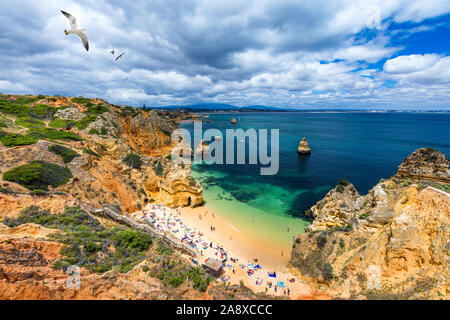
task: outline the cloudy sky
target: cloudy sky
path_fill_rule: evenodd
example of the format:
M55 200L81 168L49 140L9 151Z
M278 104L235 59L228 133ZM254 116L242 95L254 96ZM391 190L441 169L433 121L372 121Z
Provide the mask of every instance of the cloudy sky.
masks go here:
M0 91L7 93L25 93L75 96L100 97L114 103L137 105L183 105L207 102L248 105L289 106L299 108L377 108L450 109L450 0L335 0L245 0L135 0L131 1L105 0L0 0ZM60 8L76 16L81 27L86 28L91 50L87 53L75 35L66 36L63 31L68 28L68 20L59 12ZM118 61L108 52L113 49L127 54Z

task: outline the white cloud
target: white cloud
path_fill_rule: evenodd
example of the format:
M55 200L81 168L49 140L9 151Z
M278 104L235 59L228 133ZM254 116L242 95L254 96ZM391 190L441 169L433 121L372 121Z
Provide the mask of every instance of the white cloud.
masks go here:
M450 12L449 1L395 0L340 1L252 0L247 1L167 0L120 2L116 0L64 0L58 1L0 0L0 64L0 89L4 91L104 97L114 103L149 104L157 105L211 101L250 105L255 104L303 106L330 106L367 103L368 107L378 104L383 105L419 103L426 97L428 103L447 103L450 99L442 85L448 82L448 58L441 54L401 56L387 61L382 71L367 66L389 58L403 50L398 46L391 46L391 35L385 30L369 31L376 35L368 40L362 37L360 32L368 31L367 21L374 8L379 8L381 27L388 27L391 22L421 21ZM91 47L90 52L86 53L77 37L64 35L63 31L67 26L67 20L60 12L62 8L78 17L80 25L86 28ZM126 53L123 59L115 62L113 56L108 53L111 49ZM410 32L418 32L429 29L429 24L415 26ZM387 80L395 80L394 88L387 88L382 84ZM426 94L418 93L420 89L428 90Z
M423 55L417 55L401 56L386 62L384 69L388 75L386 76L401 82L401 84L406 85L409 83L418 83L424 85L430 85L450 83L450 57L445 57L435 54L427 54Z
M437 63L440 59L440 56L436 54L426 54L424 55L416 54L414 55L402 56L386 61L384 67L384 71L391 74L405 74L420 71L431 67Z

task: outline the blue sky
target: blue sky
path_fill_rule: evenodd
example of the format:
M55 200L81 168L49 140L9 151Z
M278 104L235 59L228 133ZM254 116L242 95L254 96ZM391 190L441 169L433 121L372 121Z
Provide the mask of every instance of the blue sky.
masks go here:
M367 0L311 1L279 0L220 1L208 0L137 0L130 2L114 0L39 0L0 0L0 92L98 97L120 104L164 106L193 104L205 102L227 103L240 106L259 105L322 109L339 108L378 109L450 109L450 0ZM68 28L68 21L58 10L71 12L86 31L90 44L90 51L86 52L75 35L66 36L63 31ZM113 49L127 54L118 61L108 52Z

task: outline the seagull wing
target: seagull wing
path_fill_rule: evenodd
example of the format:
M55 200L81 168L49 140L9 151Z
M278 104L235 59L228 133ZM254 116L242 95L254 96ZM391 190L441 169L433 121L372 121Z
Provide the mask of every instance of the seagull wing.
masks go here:
M70 25L72 29L77 29L78 27L76 20L76 18L70 14L62 10L61 9L62 14L68 18L69 19Z
M115 54L115 50L112 50L110 53L114 55Z
M119 59L125 55L125 53L123 53L117 57L115 61L119 60Z
M80 31L78 31L74 33L81 39L81 40L83 44L83 45L88 52L89 50L89 44L87 36L82 32Z

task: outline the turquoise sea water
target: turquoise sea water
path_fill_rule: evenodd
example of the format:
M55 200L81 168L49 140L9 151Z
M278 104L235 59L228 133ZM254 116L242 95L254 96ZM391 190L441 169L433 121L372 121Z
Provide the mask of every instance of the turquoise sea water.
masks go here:
M280 168L278 174L271 176L260 176L260 165L193 165L193 173L203 186L206 205L221 214L238 229L261 238L269 243L279 243L286 247L291 244L293 235L300 233L309 224L303 213L319 200L343 178L353 183L360 193L364 194L382 178L388 178L394 174L402 160L418 148L432 147L442 151L450 157L450 113L354 113L259 113L237 114L212 114L210 123L203 123L203 129L214 128L221 130L225 138L225 130L234 128L276 129L280 129ZM303 137L307 137L313 153L309 156L300 156L297 152L298 144ZM192 131L193 127L192 123L186 123L181 126ZM237 125L230 125L232 117L239 120Z

